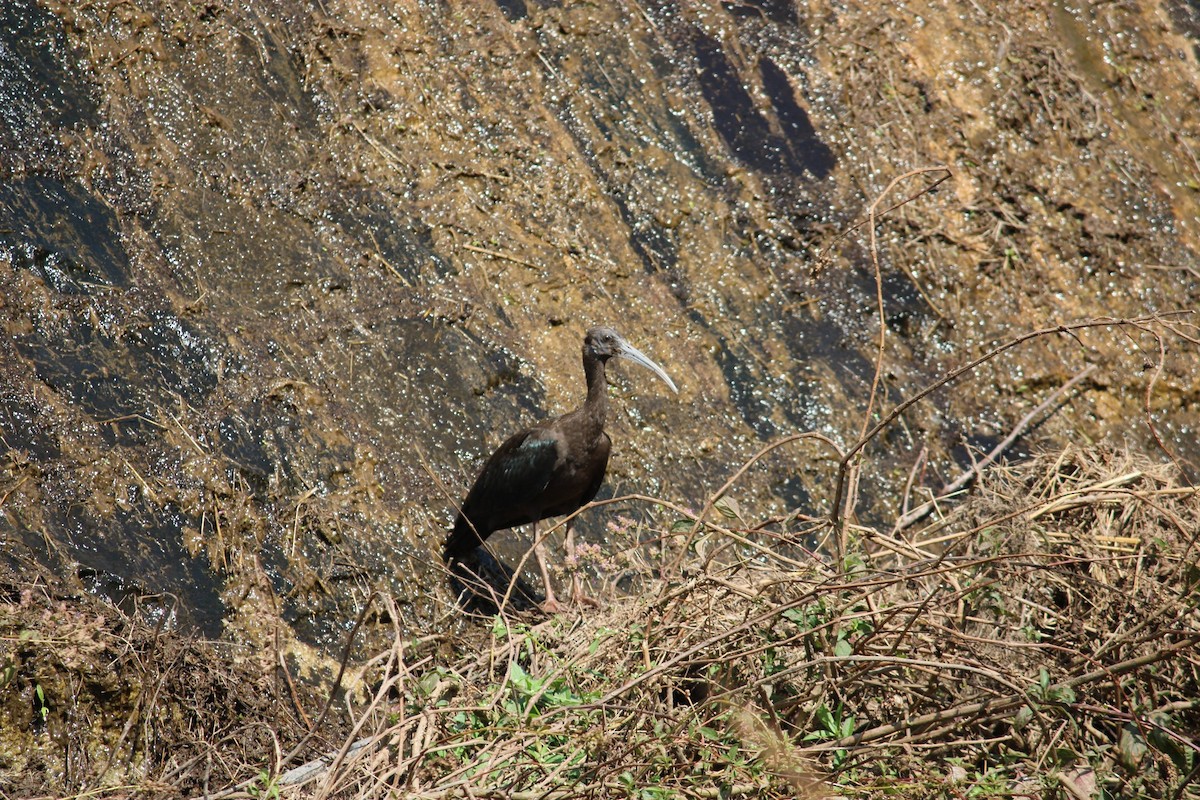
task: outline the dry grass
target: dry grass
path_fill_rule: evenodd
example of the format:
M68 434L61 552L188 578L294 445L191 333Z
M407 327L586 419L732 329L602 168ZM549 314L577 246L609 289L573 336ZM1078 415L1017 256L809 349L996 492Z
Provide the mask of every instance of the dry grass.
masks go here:
M971 500L903 546L876 547L874 532L858 527L843 565L819 562L801 570L745 543L682 575L592 613L534 623L501 618L463 643L461 658L441 665L400 641L376 660L377 688L339 753L278 778L284 794L317 797L796 797L883 790L921 797L1061 793L1193 797L1200 725L1199 573L1195 566L1200 496L1174 483L1171 470L1128 455L1072 450L992 472Z
M1107 796L1195 797L1200 725L1200 570L1195 567L1200 516L1198 491L1176 484L1175 469L1124 453L1071 450L983 473L981 485L952 512L905 538L854 525L842 562L810 556L786 540L814 523L790 519L766 528L745 525L723 502L699 531L678 572L665 579L646 571L643 592L610 600L602 609L545 620L502 615L467 628L447 654L445 635L415 640L401 636L360 669L366 691L339 696L335 712L308 723L318 702L296 696L270 660L187 640L89 598L58 595L43 584L7 583L3 622L6 748L0 762L0 796L165 796L350 798L807 797L895 794L914 797ZM629 529L630 542L663 537L682 541L695 525L663 504L663 530Z
M140 598L146 607L127 613L93 595L64 588L61 580L26 562L18 575L6 563L0 566L0 798L66 797L167 797L214 792L242 779L250 764L270 764L281 742L296 741L305 733L295 714L299 703L317 703L311 689L290 685L272 666L270 654L252 652L227 643L200 640L180 633L170 622L169 598Z

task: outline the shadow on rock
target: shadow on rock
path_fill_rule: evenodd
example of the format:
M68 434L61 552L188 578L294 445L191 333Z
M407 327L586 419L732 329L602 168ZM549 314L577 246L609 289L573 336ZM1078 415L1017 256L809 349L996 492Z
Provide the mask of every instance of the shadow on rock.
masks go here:
M538 611L545 597L522 578L510 567L496 558L485 547L477 547L461 559L451 560L448 564L450 586L457 599L457 603L467 613L491 616L500 613L501 608L510 611L523 612Z

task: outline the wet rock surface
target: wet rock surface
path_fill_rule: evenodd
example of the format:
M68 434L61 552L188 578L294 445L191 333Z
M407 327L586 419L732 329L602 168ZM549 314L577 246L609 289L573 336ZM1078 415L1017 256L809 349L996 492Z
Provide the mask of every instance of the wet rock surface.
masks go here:
M357 2L157 2L145 5L8 2L0 12L0 429L5 450L0 498L4 558L43 563L86 588L238 641L262 641L282 618L300 643L332 653L373 590L397 596L404 629L418 634L444 624L449 595L437 554L455 504L489 450L523 422L569 409L583 397L578 343L589 324L611 323L668 369L683 391L678 399L635 370L616 371L614 453L604 498L637 491L696 508L762 445L790 433L815 430L848 447L862 432L880 355L879 300L885 333L875 415L1010 337L1081 320L1194 311L1200 303L1200 124L1194 15L1186 4L1055 5L1050 15L1018 4L795 5L762 1L691 6L507 2L470 8ZM895 513L905 473L928 451L916 488L934 491L1089 363L1096 371L1013 449L1012 456L1068 441L1132 441L1195 472L1198 368L1192 317L1037 338L915 406L864 451L880 480L859 490L864 519ZM801 446L772 452L738 486L739 506L755 516L829 513L834 475L825 453ZM879 204L877 288L868 226L853 227L896 176L940 165L951 171L946 183L883 217L882 211L931 182L931 173L908 179ZM580 518L582 538L602 542L612 510ZM516 534L496 544L515 564L529 543ZM619 511L670 525L652 506L632 502Z

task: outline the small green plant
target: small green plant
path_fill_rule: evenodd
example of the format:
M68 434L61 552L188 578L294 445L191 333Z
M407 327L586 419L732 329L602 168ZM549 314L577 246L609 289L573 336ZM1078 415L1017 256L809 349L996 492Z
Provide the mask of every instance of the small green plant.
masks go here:
M534 717L550 709L579 706L594 699L598 696L584 696L577 693L564 677L560 676L552 680L533 676L516 662L511 662L509 666L508 683L511 695L505 709L515 716Z
M1040 703L1049 704L1062 703L1067 704L1074 703L1076 699L1075 693L1069 686L1061 685L1051 685L1049 673L1043 667L1039 672L1038 681L1027 690L1027 694L1034 700Z
M1027 642L1040 643L1044 638L1043 633L1032 625L1025 625L1020 628L1020 632Z
M981 576L979 583L968 590L963 597L964 601L973 609L979 612L989 612L1000 618L1008 617L1008 611L1005 605L1005 598L995 581L989 578Z
M258 773L256 777L250 781L246 788L247 793L254 798L263 798L267 800L275 800L280 797L280 787L275 779L268 770L264 769Z
M17 671L16 663L10 658L6 658L3 666L0 670L0 689L8 686L15 678Z
M812 630L828 620L828 610L823 599L818 600L801 608L789 608L782 613L783 617L805 630Z
M838 628L834 648L835 655L842 658L850 656L854 651L852 639L867 635L874 631L874 627L869 619L863 618L857 618Z
M588 655L594 655L606 639L619 633L617 629L601 626L596 632L588 648Z
M39 714L42 724L46 724L50 712L50 708L43 688L40 684L36 684L34 690L35 711Z
M1007 797L1011 796L1010 780L1003 767L998 767L974 772L972 782L966 791L966 798L981 798L997 796L1002 797Z
M838 705L836 711L831 711L823 704L815 711L815 719L820 727L804 736L803 741L830 741L839 740L853 735L855 728L855 721L853 716L844 716L842 704ZM834 752L833 765L836 770L844 763L848 755L848 751L844 749L839 749Z
M843 571L847 577L859 576L865 573L868 569L867 562L863 554L861 541L855 540L848 548L842 560L842 565Z

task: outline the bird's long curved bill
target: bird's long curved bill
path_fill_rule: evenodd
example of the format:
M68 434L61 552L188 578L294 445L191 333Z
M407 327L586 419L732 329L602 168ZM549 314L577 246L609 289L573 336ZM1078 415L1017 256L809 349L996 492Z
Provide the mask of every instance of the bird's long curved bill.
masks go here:
M678 393L678 389L674 383L664 370L655 362L643 353L626 342L622 342L619 351L617 355L640 364L656 373L674 392Z

